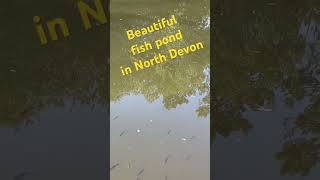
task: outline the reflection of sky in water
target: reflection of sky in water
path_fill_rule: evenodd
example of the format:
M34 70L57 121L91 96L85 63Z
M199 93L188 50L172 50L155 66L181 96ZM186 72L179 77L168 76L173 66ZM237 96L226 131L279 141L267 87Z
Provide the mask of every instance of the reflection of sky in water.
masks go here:
M209 35L208 0L200 1L142 0L137 3L121 3L128 0L118 0L111 3L111 59L110 63L111 71L111 118L111 158L110 167L114 167L111 172L112 180L136 179L141 170L141 179L164 180L192 180L199 179L204 180L209 179L209 160L210 128L209 115L201 119L198 114L205 114L209 108L208 104L203 99L209 92L208 82L209 48ZM181 48L198 41L205 43L206 49L197 54L185 56L174 61L168 61L163 64L122 77L118 71L120 65L131 65L134 59L147 59L156 52L165 53L171 48ZM129 41L124 31L132 28L140 29L151 24L164 17L168 18L174 14L178 22L175 26ZM144 41L152 42L177 32L180 29L184 38L180 41L168 44L159 50L152 50L136 56L132 56L129 51L132 44L140 44ZM196 111L203 105L200 113ZM119 11L124 8L128 11Z
M111 121L111 166L119 163L118 167L111 171L112 180L118 180L134 178L141 169L145 169L142 176L143 179L164 179L166 175L170 179L182 180L209 179L209 142L210 138L209 127L209 118L198 118L195 111L198 106L199 96L188 97L190 103L181 105L174 109L168 110L163 108L162 101L162 97L152 103L147 103L143 96L125 96L118 102L111 104L111 119L118 117ZM165 164L165 158L170 154L170 157Z

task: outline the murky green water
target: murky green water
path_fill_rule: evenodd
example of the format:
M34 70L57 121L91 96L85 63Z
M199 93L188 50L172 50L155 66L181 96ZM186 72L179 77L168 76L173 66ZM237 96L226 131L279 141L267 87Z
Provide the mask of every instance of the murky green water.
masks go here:
M111 70L111 160L111 180L136 179L134 178L162 180L169 179L180 180L209 179L210 157L209 86L209 51L210 47L209 36L209 1L174 1L142 0L136 2L117 0L111 3L111 58L110 62ZM197 53L173 60L169 60L162 64L133 73L127 76L122 76L119 66L128 66L132 64L134 58L147 59L156 52L166 53L169 48L182 48L188 45L199 41L203 42L205 48ZM134 57L130 54L130 46L134 43L140 43L161 38L164 36L176 33L179 29L183 34L183 40L171 44L158 51L153 50ZM126 30L133 28L142 28L163 17L168 18L174 15L179 23L175 26L129 42L126 36Z
M320 178L319 160L320 154L319 90L319 1L256 1L250 0L228 1L217 1L214 7L214 26L215 36L213 68L214 72L213 80L215 84L213 91L214 95L212 104L213 122L213 150L211 154L213 158L213 178L219 180L243 179L250 180L276 180L297 179L316 180Z

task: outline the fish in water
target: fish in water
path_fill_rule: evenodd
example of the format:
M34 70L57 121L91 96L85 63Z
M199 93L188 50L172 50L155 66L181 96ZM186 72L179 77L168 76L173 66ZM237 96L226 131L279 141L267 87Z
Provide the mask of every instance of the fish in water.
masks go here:
M23 180L25 177L26 176L31 174L31 172L24 172L17 174L14 178L14 180Z
M182 141L189 141L197 137L195 136L193 136L189 138L185 137L181 138Z
M143 169L139 171L137 175L138 178L144 171L144 169Z
M168 180L168 176L165 176L165 180Z
M130 161L128 163L128 168L132 168L135 162L134 160Z
M114 165L110 168L110 171L114 170L114 169L121 164L118 163Z
M165 159L164 164L166 164L171 156L170 153Z
M171 131L170 129L167 134L170 135Z
M112 119L115 120L119 118L118 114L117 116L116 116Z
M120 136L121 136L127 132L127 130L123 130L125 131L121 132Z

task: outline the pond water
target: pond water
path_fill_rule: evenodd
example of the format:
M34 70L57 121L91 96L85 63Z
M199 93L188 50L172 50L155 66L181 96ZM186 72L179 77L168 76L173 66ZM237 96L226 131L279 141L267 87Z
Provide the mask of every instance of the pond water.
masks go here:
M0 62L0 180L7 180L86 180L90 179L101 180L107 179L109 161L108 157L109 144L108 133L109 122L108 75L106 59L107 55L108 30L107 26L94 27L89 33L85 31L78 13L75 2L59 0L48 2L36 0L22 2L14 0L6 1L0 7L0 20L4 27L0 32L1 45ZM33 19L35 15L41 16L43 21L57 17L65 18L69 26L71 34L69 38L62 38L55 42L51 41L45 46L41 46L34 28Z
M214 6L214 39L213 80L215 85L213 90L214 94L211 105L213 117L212 148L211 154L212 158L213 179L222 180L240 179L253 180L293 180L297 179L314 180L320 179L320 156L319 85L319 24L320 20L319 5L316 1L255 1L249 0L231 1L227 0L217 2Z
M141 0L137 2L122 0L111 1L111 57L110 61L111 75L110 79L111 95L111 121L110 125L111 137L110 171L112 180L137 179L181 180L210 179L210 127L209 98L210 88L209 83L210 79L209 74L210 33L209 24L210 18L209 1L180 1ZM123 76L119 67L126 67L131 66L135 60L149 60L156 53L166 54L170 48L179 49L201 41L205 48L194 53L190 54L138 71L133 70L132 74ZM131 41L127 40L126 30L143 28L162 18L169 18L174 15L178 23L170 28L164 29ZM154 41L172 34L176 34L180 29L184 39L169 44L158 50L153 49L144 53L134 56L130 52L131 45Z

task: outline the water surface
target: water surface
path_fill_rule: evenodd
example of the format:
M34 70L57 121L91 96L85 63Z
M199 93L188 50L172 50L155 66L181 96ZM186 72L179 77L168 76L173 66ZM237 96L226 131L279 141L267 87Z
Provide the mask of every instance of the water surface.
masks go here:
M214 87L211 107L213 115L212 149L211 154L213 158L213 179L225 180L242 179L252 180L256 179L267 180L272 179L277 180L298 179L315 180L320 178L319 159L320 149L319 100L319 4L315 1L297 1L293 2L281 1L260 1L242 0L237 2L231 1L217 1L214 7L214 18L215 26L213 67L214 71Z
M22 2L14 0L2 2L0 9L2 28L0 32L0 85L0 179L7 180L16 180L20 179L33 180L66 180L75 179L82 180L93 179L98 180L106 179L109 171L108 147L109 141L107 133L109 121L108 102L109 104L108 94L109 90L108 86L107 57L108 28L100 26L89 32L84 31L75 1L57 1L47 2L36 0ZM41 16L44 21L58 17L65 18L69 26L71 34L70 38L62 38L54 42L50 41L47 46L41 46L34 29L33 18L36 14Z
M209 80L209 53L210 46L209 37L209 24L210 18L209 1L163 1L153 0L149 1L143 0L135 2L121 0L111 1L111 57L110 61L111 71L111 149L111 158L110 167L115 167L110 170L112 180L137 179L181 180L210 179L210 145ZM122 76L119 66L130 66L135 59L147 59L157 52L164 53L171 48L181 48L200 41L204 44L205 48L201 51L184 57L171 60L159 65L133 73L127 76ZM179 29L183 35L183 40L168 45L158 51L153 50L137 56L132 56L129 51L132 44L155 40L177 32ZM126 30L133 28L140 29L164 17L168 18L174 15L179 23L172 28L168 28L129 42L126 36Z

